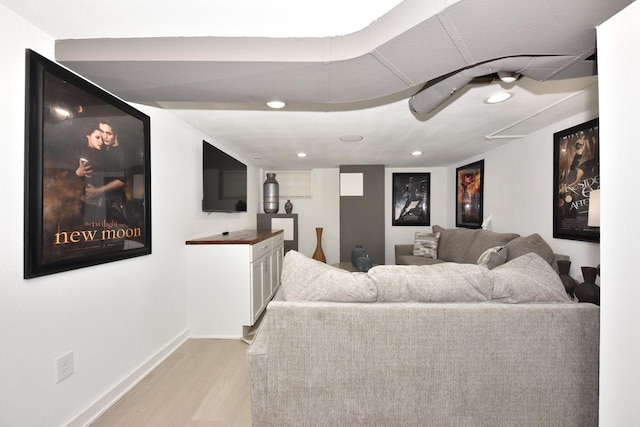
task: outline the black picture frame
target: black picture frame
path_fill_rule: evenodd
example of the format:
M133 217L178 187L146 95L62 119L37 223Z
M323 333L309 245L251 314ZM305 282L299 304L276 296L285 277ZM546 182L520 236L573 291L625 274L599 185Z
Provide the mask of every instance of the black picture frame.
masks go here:
M430 225L430 173L392 173L393 186L392 205L392 226L426 226Z
M591 191L600 188L599 151L599 119L596 118L553 134L553 237L563 239L596 242L600 241L600 227L588 227L588 211Z
M475 162L456 168L456 227L470 228L474 229L481 228L483 221L484 160L480 160Z
M26 279L144 255L151 254L151 219L150 120L148 116L77 75L27 48L26 53L24 227L24 275Z

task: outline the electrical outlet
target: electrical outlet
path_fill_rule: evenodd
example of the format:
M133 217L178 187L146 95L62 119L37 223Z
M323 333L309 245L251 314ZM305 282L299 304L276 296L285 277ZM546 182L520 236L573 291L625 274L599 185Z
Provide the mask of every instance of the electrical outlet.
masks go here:
M56 359L57 381L58 383L65 379L73 374L74 370L73 359L73 351L71 351L59 357Z

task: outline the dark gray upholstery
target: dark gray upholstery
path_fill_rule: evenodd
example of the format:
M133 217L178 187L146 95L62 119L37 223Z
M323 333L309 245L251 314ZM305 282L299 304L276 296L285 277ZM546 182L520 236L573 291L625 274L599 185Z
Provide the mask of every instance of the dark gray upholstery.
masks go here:
M487 266L491 269L528 252L535 252L548 262L557 273L557 259L569 259L569 256L555 254L541 236L535 234L525 237L521 237L515 233L497 233L492 231L480 229L466 229L462 228L448 229L434 224L433 232L439 232L438 259L422 257L413 255L413 244L395 244L395 264L400 265L429 265L442 262L450 262L476 264L484 251L497 246L503 246L504 249L492 255Z

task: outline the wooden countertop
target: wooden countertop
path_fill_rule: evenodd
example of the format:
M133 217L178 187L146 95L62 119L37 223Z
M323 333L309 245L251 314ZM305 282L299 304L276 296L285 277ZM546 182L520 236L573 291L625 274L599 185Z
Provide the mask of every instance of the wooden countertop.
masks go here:
M247 229L230 232L226 235L220 234L198 238L186 241L186 245L209 245L232 244L244 244L251 245L255 244L279 234L283 233L283 230L265 230Z

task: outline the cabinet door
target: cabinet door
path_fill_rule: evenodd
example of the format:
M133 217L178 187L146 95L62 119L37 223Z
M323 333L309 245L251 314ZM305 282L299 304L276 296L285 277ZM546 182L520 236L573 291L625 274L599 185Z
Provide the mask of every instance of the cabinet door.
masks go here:
M271 282L271 297L275 293L277 289L280 284L280 280L283 261L284 253L284 246L285 245L281 244L274 249L272 259Z
M256 321L263 307L263 285L264 279L263 274L265 257L263 257L258 259L251 264L251 310L252 324Z
M263 258L262 267L263 280L262 287L262 308L266 307L271 297L272 269L272 253L270 253Z

